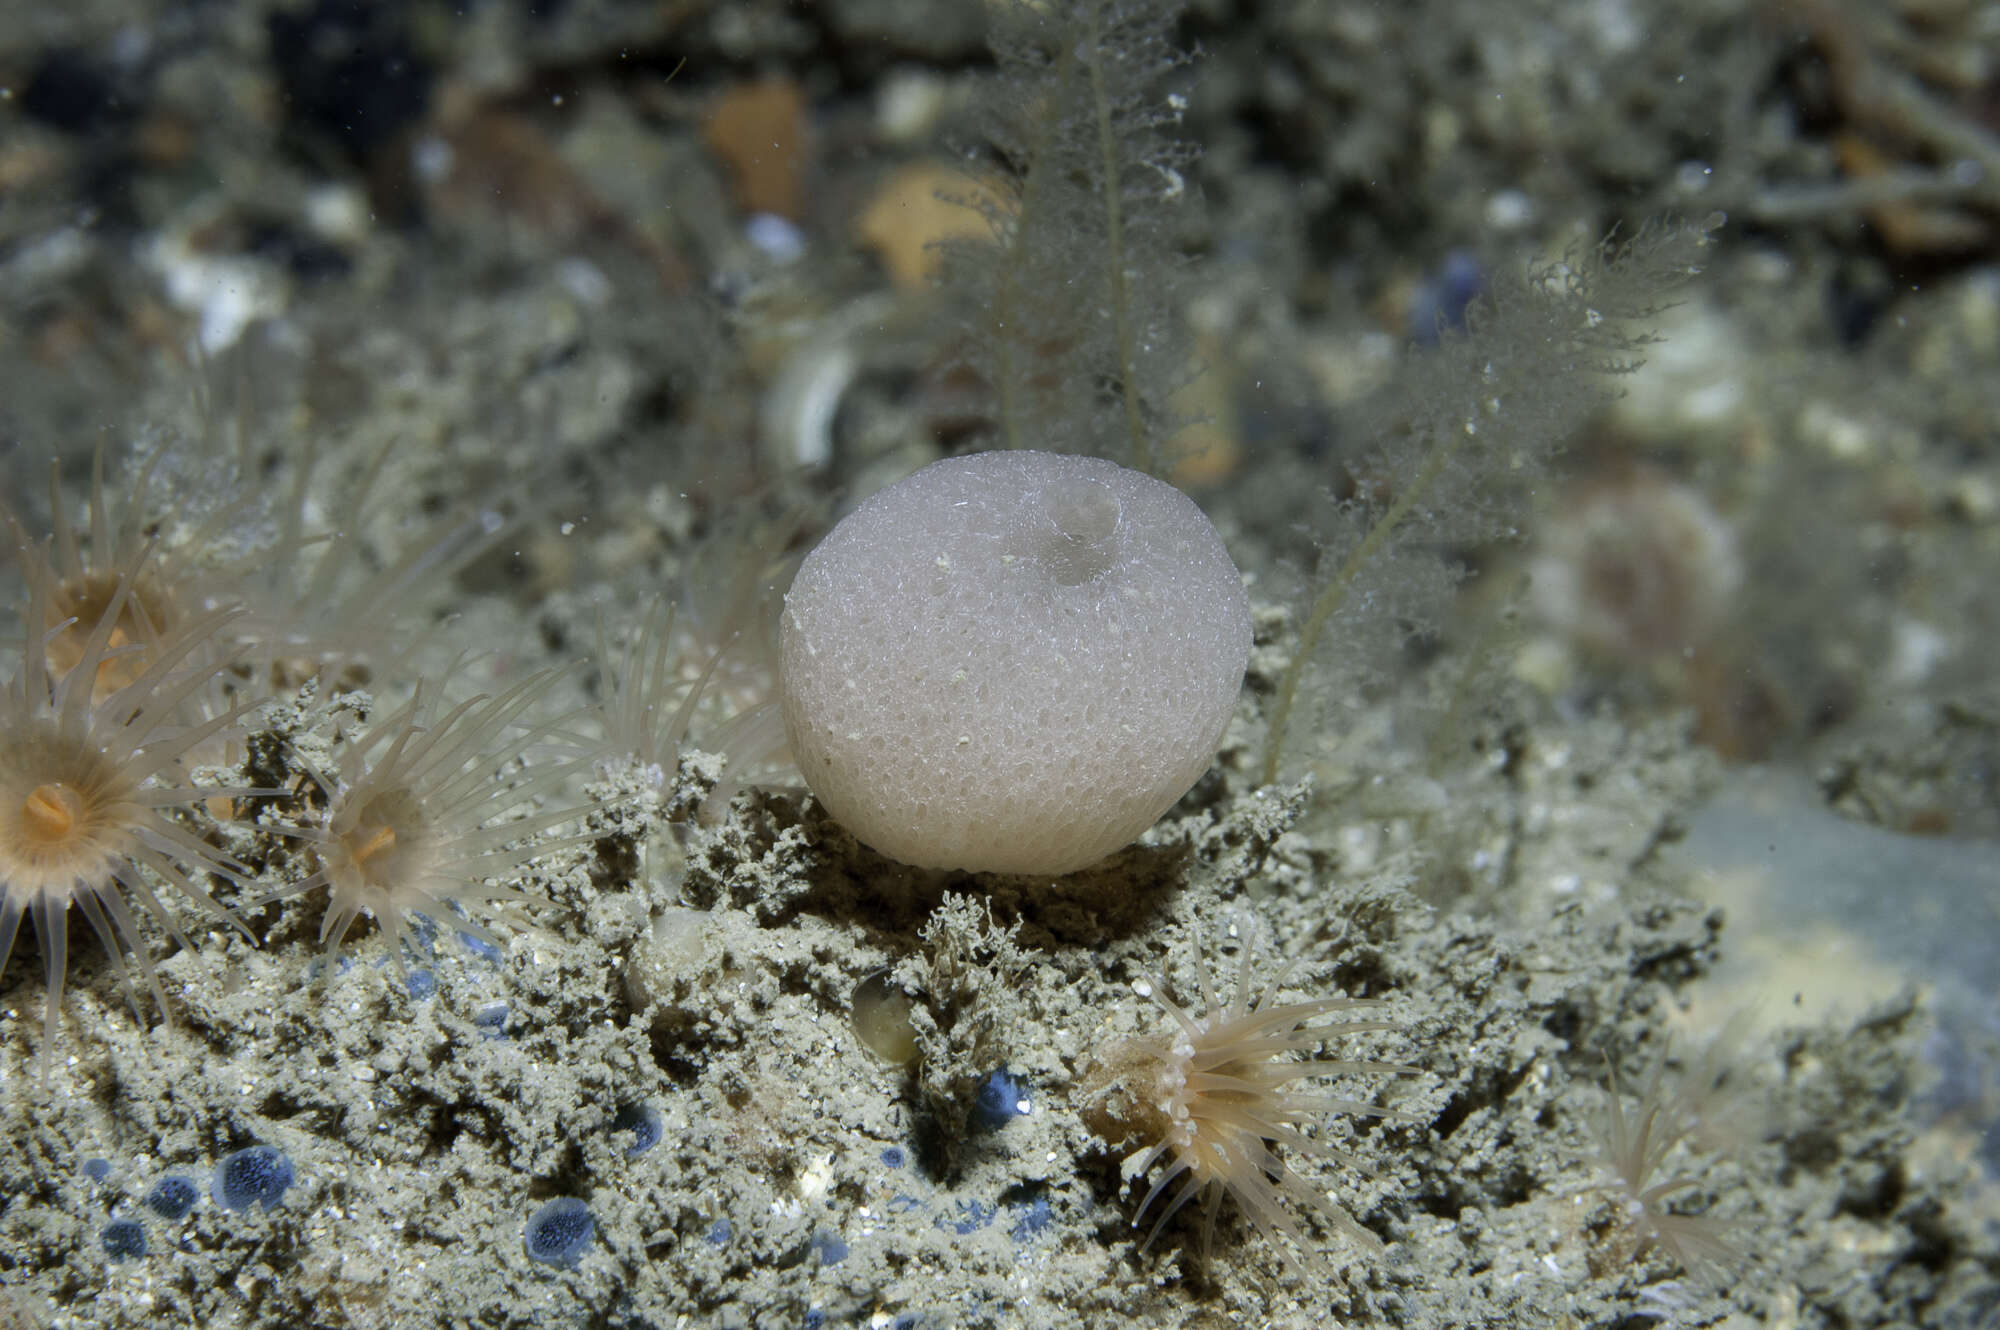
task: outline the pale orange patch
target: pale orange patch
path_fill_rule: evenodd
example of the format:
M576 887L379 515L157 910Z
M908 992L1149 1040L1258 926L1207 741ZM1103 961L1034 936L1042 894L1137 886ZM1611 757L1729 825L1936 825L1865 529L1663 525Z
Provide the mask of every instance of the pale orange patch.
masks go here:
M937 275L943 258L940 244L952 241L990 241L993 233L988 211L1013 211L1004 187L943 163L917 162L899 167L880 183L854 225L860 243L876 251L896 287L906 290L925 288Z
M803 91L795 81L782 77L771 77L733 87L716 100L703 135L710 148L728 167L736 200L741 211L771 213L795 221L802 220L807 128L807 107Z

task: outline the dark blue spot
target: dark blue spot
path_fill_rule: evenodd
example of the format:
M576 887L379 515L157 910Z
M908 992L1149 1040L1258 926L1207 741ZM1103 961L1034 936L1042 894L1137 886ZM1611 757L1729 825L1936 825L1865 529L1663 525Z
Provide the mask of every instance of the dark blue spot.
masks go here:
M1009 1230L1011 1239L1017 1242L1026 1242L1045 1231L1053 1221L1052 1211L1045 1198L1038 1196L1026 1204L1016 1204L1009 1207L1015 1219Z
M1486 289L1485 272L1477 257L1467 250L1453 250L1447 254L1438 272L1421 283L1412 294L1408 312L1409 334L1421 345L1432 346L1437 344L1443 332L1461 330L1465 327L1468 308Z
M414 949L427 959L434 959L436 954L435 943L438 931L437 924L426 915L414 914L408 917L404 937Z
M645 1103L633 1103L621 1108L611 1123L612 1131L630 1133L631 1139L625 1150L626 1157L636 1157L659 1143L663 1136L664 1128L662 1117L656 1109Z
M511 1013L508 1004L502 1000L484 1004L474 1010L472 1017L474 1025L479 1028L485 1038L506 1038L506 1023Z
M733 1233L732 1226L728 1218L720 1218L713 1223L705 1236L708 1242L719 1247L725 1245L731 1240Z
M186 1217L192 1210L198 1198L198 1192L194 1183L184 1176L170 1175L157 1181L143 1200L146 1207L163 1219L177 1221Z
M113 1262L143 1257L147 1246L144 1230L136 1220L129 1218L117 1218L107 1223L101 1231L100 1238L107 1257Z
M803 1330L822 1330L825 1324L826 1318L825 1311L818 1309L811 1309L806 1312L802 1322Z
M899 1315L892 1324L892 1330L919 1330L925 1320L921 1313L910 1312Z
M1006 1067L993 1071L979 1087L970 1120L977 1129L989 1131L996 1130L1027 1111L1022 1106L1029 1102L1024 1079L1016 1078Z
M961 1200L957 1207L959 1217L956 1221L939 1220L938 1225L941 1229L948 1225L956 1234L965 1235L984 1229L992 1223L997 1212L993 1205L974 1200Z
M892 1146L883 1150L880 1156L881 1162L890 1169L899 1169L903 1167L906 1161L905 1153L901 1147Z
M425 967L407 972L406 984L410 997L416 1000L423 1000L434 996L437 990L437 981L433 972Z
M835 1265L845 1260L849 1253L848 1244L835 1233L825 1230L820 1230L813 1235L810 1246L822 1265Z
M313 982L319 980L325 972L325 956L317 956L308 962L306 969L306 977ZM353 962L351 957L343 953L337 959L334 971L335 975L344 975L352 968Z
M94 1157L85 1160L82 1165L82 1173L92 1181L100 1183L106 1180L110 1174L112 1166L108 1159Z
M457 930L457 937L461 944L476 955L496 967L501 964L504 957L501 948L467 931Z
M72 45L60 45L38 52L34 65L16 69L14 78L26 77L19 93L21 109L30 117L56 129L72 134L95 134L127 124L141 111L146 90L136 69L121 69L120 62Z
M525 1228L524 1241L527 1253L532 1259L549 1264L563 1266L573 1265L594 1238L594 1220L585 1202L572 1197L560 1197L547 1202L530 1217Z
M224 1158L216 1167L211 1185L211 1197L226 1211L242 1211L255 1204L268 1211L278 1205L294 1180L293 1166L287 1157L273 1146L257 1145L236 1152Z

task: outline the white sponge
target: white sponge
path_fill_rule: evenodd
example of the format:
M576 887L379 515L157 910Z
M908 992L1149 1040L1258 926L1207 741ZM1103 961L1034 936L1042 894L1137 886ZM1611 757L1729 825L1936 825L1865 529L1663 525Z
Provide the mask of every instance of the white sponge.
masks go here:
M834 817L875 850L914 866L1059 875L1087 865L1131 842L1179 798L1209 766L1238 697L1252 639L1247 596L1218 534L1192 501L1168 484L1098 459L1014 450L937 462L864 501L806 557L787 596L781 628L781 691L788 738L808 785Z

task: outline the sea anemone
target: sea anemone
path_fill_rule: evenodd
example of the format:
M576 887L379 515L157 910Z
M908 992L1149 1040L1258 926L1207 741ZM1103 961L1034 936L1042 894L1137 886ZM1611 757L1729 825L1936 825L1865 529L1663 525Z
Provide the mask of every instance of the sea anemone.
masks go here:
M241 706L191 724L184 720L192 703L227 665L226 656L191 665L189 659L210 650L232 616L225 610L194 616L140 644L119 644L134 588L144 580L143 553L119 576L87 636L63 652L73 663L60 671L51 666L50 640L74 626L67 617L50 622L54 563L44 553L27 560L29 601L22 628L20 668L0 692L0 968L4 968L23 917L30 919L41 943L48 980L41 1067L47 1074L66 970L68 907L75 903L103 942L114 968L127 979L121 954L128 945L164 1013L165 997L129 902L135 898L181 946L192 945L149 883L147 875L170 884L207 914L241 929L240 921L211 897L203 882L210 875L241 882L247 870L178 822L170 811L245 791L189 786L176 780L187 754L236 722ZM144 660L127 668L126 657L143 650Z
M678 769L681 750L704 689L722 655L723 647L715 649L703 674L689 682L678 671L675 644L676 613L672 602L663 596L656 599L636 634L614 666L601 614L597 623L597 656L602 694L598 712L605 753L632 761L656 788L670 786Z
M580 808L528 811L575 770L576 760L561 758L508 783L499 775L560 726L554 721L523 730L517 723L566 671L556 668L531 675L497 696L475 696L440 714L420 685L416 698L347 742L333 774L320 773L298 759L323 801L323 814L312 823L268 828L305 841L315 868L309 875L257 900L257 907L327 886L331 894L319 936L329 955L337 950L359 914L370 914L390 939L390 954L406 982L409 976L400 945L414 916L423 916L497 947L505 944L494 928L505 925L494 906L537 899L496 882L519 872L550 847L592 838L586 834L536 843L537 833L580 816Z
M375 491L394 453L394 441L375 452L360 476L337 505L328 504L314 478L314 455L300 458L287 498L278 506L275 541L244 567L236 590L251 611L240 629L251 659L268 666L275 685L292 685L314 676L367 678L400 661L413 645L402 636L418 609L516 523L499 511L499 498L513 483L452 508L443 517L426 523L405 543L383 551L370 549L361 533L384 505ZM323 507L333 514L324 531L314 530L308 516Z
M498 509L502 488L424 525L408 543L379 553L360 534L382 504L376 490L393 455L393 443L379 449L337 502L316 475L317 453L296 457L291 484L273 501L246 479L250 464L164 444L131 459L123 483L107 485L104 450L94 453L84 521L75 521L55 464L51 467L49 540L35 544L22 518L0 500L0 517L19 546L26 577L45 582L48 668L58 676L71 668L121 582L128 584L96 689L98 699L138 674L158 641L189 617L224 607L241 610L210 643L218 655L229 651L280 686L293 686L317 674L362 679L396 661L409 646L404 629L430 596L513 525ZM311 520L324 509L331 521Z
M1335 1113L1413 1120L1403 1113L1342 1096L1298 1090L1297 1083L1317 1077L1410 1073L1409 1066L1320 1056L1329 1039L1398 1028L1388 1020L1365 1018L1313 1026L1319 1016L1380 1009L1381 1001L1333 996L1283 1003L1276 1001L1293 965L1276 974L1252 1000L1252 948L1244 942L1234 992L1226 1002L1219 999L1206 973L1197 971L1202 1008L1190 1013L1151 983L1141 987L1173 1020L1160 1035L1125 1042L1112 1048L1087 1079L1097 1099L1093 1127L1111 1144L1145 1143L1122 1161L1124 1179L1140 1179L1162 1160L1169 1162L1138 1205L1135 1227L1161 1198L1165 1199L1140 1250L1148 1249L1172 1217L1197 1196L1204 1197L1201 1249L1209 1251L1222 1199L1228 1195L1258 1233L1272 1243L1296 1274L1302 1268L1280 1236L1311 1255L1317 1251L1293 1209L1317 1214L1366 1251L1380 1251L1381 1240L1288 1165L1275 1146L1369 1172L1353 1153L1329 1141L1325 1129L1307 1130L1318 1118Z
M1615 1193L1624 1219L1635 1238L1633 1256L1658 1248L1691 1275L1725 1270L1741 1258L1726 1223L1710 1214L1680 1212L1672 1207L1677 1198L1700 1190L1706 1157L1701 1142L1725 1134L1732 1104L1720 1086L1726 1047L1731 1037L1725 1032L1679 1084L1666 1082L1663 1063L1655 1068L1633 1111L1627 1112L1615 1068L1610 1071L1604 1105L1592 1124L1600 1152L1600 1166L1614 1181L1592 1190Z
M129 485L107 489L102 448L93 454L86 524L81 532L73 522L62 489L59 465L52 462L49 492L51 530L46 543L34 542L20 517L1 503L0 511L18 547L25 579L43 586L42 618L30 622L42 633L48 674L63 677L77 665L96 627L109 616L113 624L93 689L95 701L136 679L164 639L202 610L225 607L198 592L189 568L162 552L151 525L159 516L153 497L154 480L167 449L159 448L135 465ZM249 501L246 491L224 497L176 548L198 549L217 544L218 533L239 515ZM210 633L202 645L219 650L227 646L221 635Z

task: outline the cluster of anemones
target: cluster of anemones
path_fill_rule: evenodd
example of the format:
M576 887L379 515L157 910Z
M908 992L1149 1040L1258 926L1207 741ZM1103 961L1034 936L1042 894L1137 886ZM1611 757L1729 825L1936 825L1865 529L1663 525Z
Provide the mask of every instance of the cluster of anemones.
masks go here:
M536 809L589 753L579 746L512 777L529 748L549 749L552 726L533 715L560 671L533 674L496 695L446 705L436 691L419 686L415 700L346 738L334 768L323 773L294 753L284 788L198 782L195 771L226 762L266 700L305 681L324 704L359 675L396 658L395 612L421 602L418 592L476 549L497 524L476 507L426 531L403 556L365 567L357 537L379 458L329 531L307 531L304 482L283 499L270 541L251 558L228 545L258 505L247 488L210 506L209 515L164 541L150 462L121 493L107 493L101 458L92 478L86 527L70 524L59 484L51 487L51 533L36 541L24 521L0 507L21 574L20 637L13 677L0 687L0 969L27 919L39 938L48 982L41 1059L45 1076L60 1016L72 905L92 927L122 977L128 952L163 1009L167 1005L141 919L146 915L183 947L190 941L163 893L249 935L241 915L217 897L251 885L256 872L219 846L218 818L303 846L303 855L272 855L286 879L251 902L254 907L326 886L331 898L320 937L337 947L358 915L371 914L391 936L396 960L411 915L445 916L454 927L497 942L495 906L522 894L500 885L549 845L534 836L582 811Z

